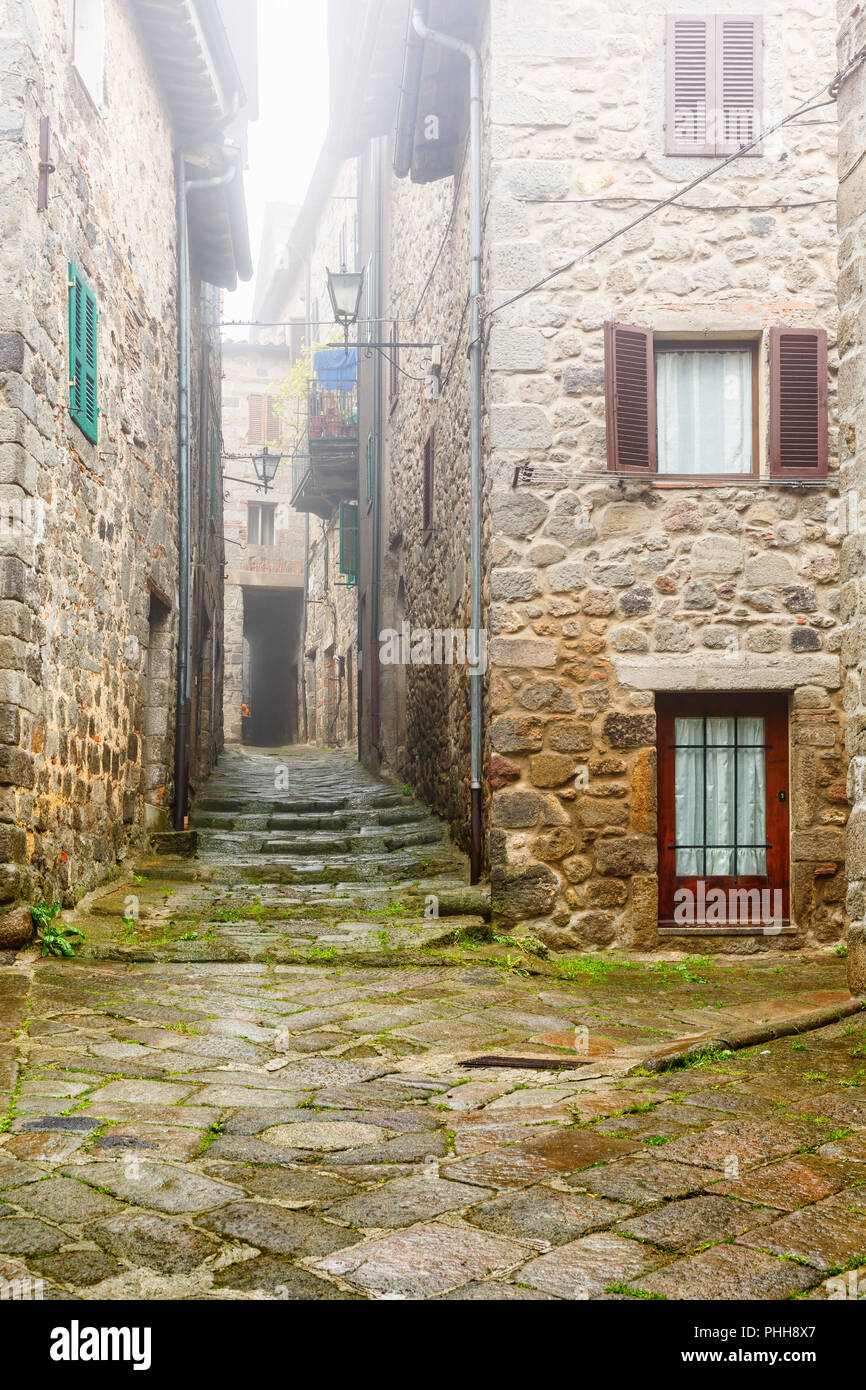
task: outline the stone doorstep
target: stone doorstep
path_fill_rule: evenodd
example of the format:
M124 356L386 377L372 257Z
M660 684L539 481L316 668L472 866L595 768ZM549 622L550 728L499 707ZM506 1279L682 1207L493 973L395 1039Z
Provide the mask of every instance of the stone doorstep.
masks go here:
M682 950L689 950L688 943L691 937L729 937L752 938L760 941L768 937L797 937L803 934L799 928L787 922L771 932L756 931L755 927L747 924L720 926L701 924L692 925L686 930L679 926L672 927L661 925L657 928L658 936L671 944L680 942Z

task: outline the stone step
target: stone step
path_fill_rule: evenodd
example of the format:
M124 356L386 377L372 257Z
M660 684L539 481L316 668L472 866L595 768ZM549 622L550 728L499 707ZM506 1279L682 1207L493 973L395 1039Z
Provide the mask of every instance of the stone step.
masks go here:
M150 846L153 852L158 855L190 857L196 854L198 847L198 832L192 829L181 831L166 831L152 832L150 836Z
M244 814L220 815L203 813L195 818L195 825L197 829L223 829L229 831L258 830L265 831L268 827L269 814Z
M396 791L385 791L372 794L364 799L364 804L374 808L412 804L412 797Z
M409 805L397 808L379 810L377 818L380 825L387 826L408 824L426 819L429 813L423 808Z
M262 844L260 852L279 855L300 855L349 854L352 849L352 842L346 838L323 837L266 839Z
M442 830L437 827L425 830L413 831L384 837L384 843L387 851L399 850L409 847L443 842L444 838Z
M348 828L350 824L350 817L344 813L336 813L332 815L303 815L279 814L270 816L267 822L267 830L340 830Z
M318 813L329 813L335 811L345 810L348 804L348 797L334 797L326 800L309 798L301 799L276 799L271 802L270 807L271 814Z

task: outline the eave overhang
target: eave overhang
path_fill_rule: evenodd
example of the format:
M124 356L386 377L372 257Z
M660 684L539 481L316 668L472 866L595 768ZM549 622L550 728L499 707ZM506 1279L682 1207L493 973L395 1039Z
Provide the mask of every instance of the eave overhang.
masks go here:
M341 157L361 153L371 137L393 135L395 173L425 183L454 173L459 164L466 134L468 110L468 67L465 57L419 37L412 24L412 10L417 7L423 20L432 28L477 44L486 0L346 0L331 0L332 87L336 93L332 111L332 132ZM435 117L438 127L433 138L427 121Z
M144 41L149 51L180 143L193 136L222 126L245 101L243 87L216 4L214 0L131 0Z
M196 274L206 282L230 291L236 288L238 279L248 282L253 273L242 172L239 159L221 148L205 147L205 154L201 159L188 157L185 161L186 178L194 184L197 180L232 175L226 183L214 187L190 188L187 195L190 245L195 261Z

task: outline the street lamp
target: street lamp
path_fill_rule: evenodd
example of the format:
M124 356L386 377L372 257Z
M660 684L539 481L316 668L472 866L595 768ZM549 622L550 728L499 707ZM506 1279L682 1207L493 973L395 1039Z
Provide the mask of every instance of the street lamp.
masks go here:
M335 321L343 327L346 346L348 349L348 334L349 326L357 321L363 289L364 277L364 270L348 272L343 264L338 274L327 269L327 284Z
M271 453L266 444L261 455L257 454L252 456L256 477L262 485L266 494L270 484L273 483L282 455L278 453Z

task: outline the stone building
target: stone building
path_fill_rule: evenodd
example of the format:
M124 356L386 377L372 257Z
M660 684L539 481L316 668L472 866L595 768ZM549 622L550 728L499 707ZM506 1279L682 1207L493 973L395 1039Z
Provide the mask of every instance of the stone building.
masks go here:
M218 291L250 272L240 168L244 118L255 110L254 66L241 75L229 34L254 32L255 6L185 0L169 7L144 0L2 0L3 69L0 73L0 193L3 227L0 302L0 397L2 633L0 640L0 826L3 903L60 895L68 905L107 873L149 829L184 823L185 801L176 791L176 772L192 790L209 769L221 743L222 523L218 448L220 383ZM178 514L179 485L189 477L184 523ZM176 757L177 709L188 732Z
M305 526L303 516L291 506L292 478L291 460L292 428L281 416L281 405L299 342L285 331L270 342L225 340L223 344L223 388L224 526L226 546L224 712L225 740L272 747L299 741L298 690L304 599ZM254 298L253 318L267 318L287 268L285 238L298 209L270 204L266 210ZM281 458L266 492L261 484L264 449Z
M866 645L866 565L863 534L866 527L866 331L864 324L864 268L866 257L866 67L861 62L841 82L838 103L839 125L839 367L840 479L841 490L840 527L843 531L840 615L845 625L842 653L847 724L846 739L849 758L848 789L852 808L846 836L846 863L848 878L848 975L852 992L866 994L866 695L864 672ZM866 44L866 18L858 7L841 0L839 7L838 68L841 73Z
M303 741L331 747L352 744L357 737L357 705L361 677L357 661L357 586L359 438L356 348L345 351L343 335L336 327L328 291L328 271L354 266L358 255L356 161L339 159L329 142L321 152L306 198L288 235L278 275L257 309L257 317L275 326L253 330L256 341L288 344L294 369L276 405L290 464L287 495L296 514L305 518L304 584L298 679L298 736Z
M289 346L223 341L223 441L225 465L224 533L226 542L224 716L226 742L276 746L298 741L297 699L299 646L303 608L304 520L290 505L291 469L280 465L266 493L262 488L254 459L266 449L278 454L282 447L282 422L277 412L280 386L288 377L291 361Z
M483 614L490 645L483 706L487 862L498 916L561 945L746 949L831 942L844 933L846 776L841 689L836 427L836 124L832 103L787 124L681 199L588 253L828 86L835 72L836 18L823 0L806 0L795 10L770 0L749 16L722 0L713 9L634 0L472 4L433 0L418 7L423 22L476 44L482 63ZM363 670L373 672L383 629L466 629L469 623L468 336L468 63L463 55L413 31L407 3L336 8L334 48L340 93L333 133L341 155L372 161L383 142L377 281L394 341L426 345L399 352L399 378L387 367L378 388L376 504L361 550L359 602L376 590L379 622L360 621ZM466 667L426 661L420 658L378 671L378 727L361 724L362 754L408 777L468 841L468 683Z

